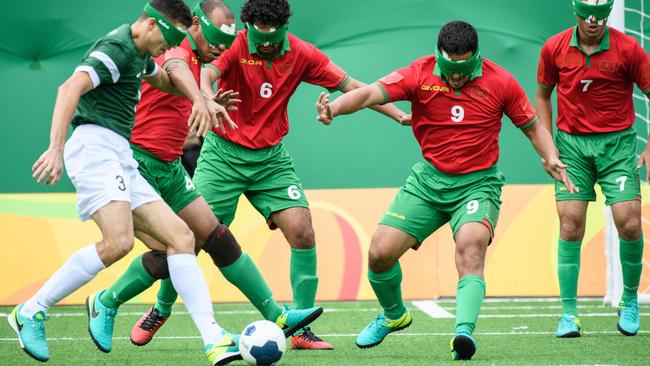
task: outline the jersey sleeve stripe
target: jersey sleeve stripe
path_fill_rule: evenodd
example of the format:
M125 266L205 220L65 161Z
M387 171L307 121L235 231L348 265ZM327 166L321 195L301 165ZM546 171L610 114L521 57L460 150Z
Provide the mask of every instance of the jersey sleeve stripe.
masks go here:
M541 89L546 90L551 90L553 89L555 85L551 85L540 83L538 83L538 85Z
M207 64L203 66L206 68L208 68L212 70L216 73L218 78L220 78L222 75L222 73L220 69L214 65L212 64Z
M94 51L90 53L89 57L95 58L101 61L106 67L110 73L114 84L120 79L120 73L118 68L114 61L108 55L103 52L99 51Z
M100 80L99 76L94 68L90 66L86 65L82 65L77 67L74 71L75 72L86 72L90 77L93 85L93 89L100 85Z
M351 80L351 78L346 74L344 78L339 83L335 88L329 90L332 92L340 91L346 87L349 83Z
M158 64L154 63L154 67L152 71L147 73L145 69L145 72L142 74L145 76L151 76L155 75L159 72L160 68L159 68Z
M390 100L388 92L383 84L379 82L375 82L373 85L377 86L382 93L384 97L384 101L380 104L385 104L389 102Z
M537 122L538 118L536 115L531 121L524 124L520 127L518 127L522 130L526 130L527 129Z
M181 63L189 67L189 65L184 60L177 58L173 58L166 61L165 62L162 67L163 69L163 70L167 71L168 67L172 64L179 63Z

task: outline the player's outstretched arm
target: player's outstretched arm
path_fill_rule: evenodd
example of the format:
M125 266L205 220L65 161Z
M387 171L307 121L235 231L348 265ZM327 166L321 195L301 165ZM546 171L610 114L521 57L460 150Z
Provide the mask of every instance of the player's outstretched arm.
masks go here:
M39 158L32 167L33 176L40 184L44 179L46 184L56 184L61 177L63 164L62 162L65 140L68 128L70 124L80 99L81 95L93 89L93 83L88 73L83 71L75 72L75 73L59 87L54 109L50 134L50 144L48 148Z
M367 107L374 110L391 118L400 124L405 125L411 125L411 117L409 114L405 113L398 108L392 103L387 103L383 105L374 105ZM343 93L347 93L353 90L361 88L368 85L364 83L355 79L353 79L341 90ZM381 102L379 103L383 102L383 98Z
M168 61L162 68L166 70L170 80L173 84L175 89L179 91L181 95L192 102L192 109L188 124L192 132L196 131L197 135L205 137L213 125L219 125L220 122L216 114L222 112L209 104L209 100L200 90L189 67L183 62L172 62Z
M534 147L542 158L545 171L554 179L562 182L570 193L575 193L576 191L575 187L566 172L567 166L560 161L555 144L554 145L550 132L541 124L536 122L523 130L524 134L528 137Z
M213 87L214 83L219 79L219 76L215 70L209 67L205 67L201 69L200 83L200 87L201 91L210 97L214 97L215 93Z
M316 104L317 112L317 119L328 126L336 116L340 115L353 113L361 109L378 105L384 102L384 97L380 89L374 85L367 85L353 90L344 94L332 102L329 102L329 94L323 92L320 94Z

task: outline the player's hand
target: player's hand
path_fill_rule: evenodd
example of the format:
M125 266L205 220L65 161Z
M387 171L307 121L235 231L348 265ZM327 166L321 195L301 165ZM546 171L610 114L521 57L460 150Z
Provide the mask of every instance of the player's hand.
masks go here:
M650 151L647 150L649 149L644 149L639 158L636 168L639 169L644 165L646 166L646 181L650 181Z
M213 123L212 127L217 128L224 134L226 134L226 126L231 130L236 130L238 127L234 121L229 117L227 110L228 108L209 99L208 103L210 114L213 118Z
M227 108L225 110L237 110L236 105L242 101L237 97L239 97L239 93L232 90L224 91L222 89L218 89L216 93L212 98L213 101Z
M573 183L566 173L566 165L557 158L552 158L547 161L543 158L542 161L545 171L554 179L563 183L569 193L576 193L577 191Z
M410 114L406 115L403 115L399 117L398 123L404 126L411 126L411 119L412 115Z
M50 147L39 158L32 167L33 176L40 184L44 179L46 185L54 185L60 180L63 166L62 162L63 156L63 149L59 149Z
M202 98L193 103L190 117L188 121L188 125L190 128L190 133L195 132L198 136L205 137L209 131L213 123L214 117L210 112L204 98Z
M330 124L334 118L329 101L329 94L325 93L326 92L322 92L319 96L316 104L317 112L317 119L321 122L326 125Z

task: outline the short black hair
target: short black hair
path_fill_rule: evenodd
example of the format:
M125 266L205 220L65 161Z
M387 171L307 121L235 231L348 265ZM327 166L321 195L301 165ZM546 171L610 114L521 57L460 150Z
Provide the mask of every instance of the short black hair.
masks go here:
M477 51L478 47L478 35L476 29L471 24L461 21L453 21L443 25L439 33L437 46L441 51L443 50L449 54L460 55L471 51L473 53Z
M152 0L149 4L166 18L173 23L181 23L185 27L189 28L192 24L192 15L190 10L184 2L183 0ZM139 20L150 18L147 14L143 12L139 19Z
M231 9L221 0L202 0L199 5L201 9L205 14L209 16L216 8L220 8L224 9L225 14L227 18L234 19L234 15Z
M241 8L241 18L242 22L253 24L256 23L277 27L287 24L289 19L292 14L288 0L247 0Z

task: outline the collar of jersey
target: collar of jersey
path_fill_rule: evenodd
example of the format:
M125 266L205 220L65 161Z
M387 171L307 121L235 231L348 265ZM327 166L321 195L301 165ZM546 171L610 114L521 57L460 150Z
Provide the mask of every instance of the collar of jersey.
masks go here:
M482 77L483 58L480 58L471 74L470 79L471 80L473 80L477 78ZM446 79L444 75L442 75L440 68L437 62L436 62L433 73L434 75L439 77L444 80Z
M610 34L609 27L607 27L603 38L599 46L592 54L593 54L607 50L609 50L610 46ZM581 46L579 45L578 38L578 25L573 30L571 39L570 46L575 47L581 51L581 52L585 53Z
M274 59L280 57L290 50L290 44L288 36L288 32L286 32L284 37L280 51L274 58ZM256 45L247 37L249 52L251 55L255 54L259 55L257 51ZM248 31L247 34L248 36Z

